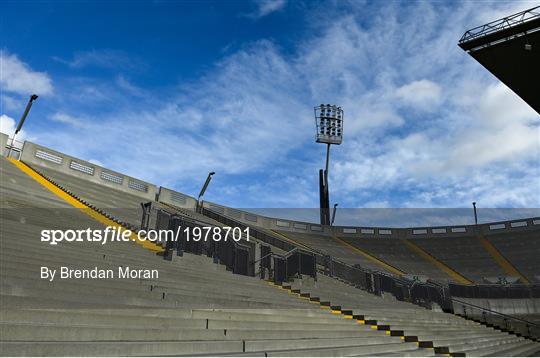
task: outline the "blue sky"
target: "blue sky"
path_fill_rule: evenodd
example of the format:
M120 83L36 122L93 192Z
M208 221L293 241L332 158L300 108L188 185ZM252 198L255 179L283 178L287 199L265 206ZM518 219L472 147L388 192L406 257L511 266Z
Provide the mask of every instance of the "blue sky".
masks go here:
M233 207L318 207L318 169L324 165L324 146L314 143L313 105L333 102L345 108L345 135L343 145L333 147L330 174L331 202L339 202L341 207L390 207L423 208L468 207L473 200L483 207L540 208L540 140L538 115L456 45L464 30L539 4L535 2L498 2L298 1L275 0L267 1L40 2L4 2L0 5L1 101L2 131L10 133L32 91L40 95L25 125L24 138L140 178L196 196L209 170L217 172L206 198Z

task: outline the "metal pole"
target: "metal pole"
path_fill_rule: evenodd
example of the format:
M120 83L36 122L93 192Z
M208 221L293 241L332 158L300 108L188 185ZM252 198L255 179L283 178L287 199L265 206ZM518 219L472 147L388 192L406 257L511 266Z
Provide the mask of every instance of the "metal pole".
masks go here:
M333 212L331 222L331 224L329 225L333 226L334 224L336 213L337 208L338 204L336 204L338 203L334 204Z
M27 104L24 112L13 135L12 139L11 144L9 148L7 156L11 158L11 153L14 146L16 136L22 128L22 127L31 108L34 100L35 100L39 97L35 94L32 94Z
M329 164L330 152L330 148L331 144L329 143L327 143L326 159L325 172L325 182L328 183L328 172Z
M30 98L28 102L24 112L20 120L16 130L14 137L20 131L31 108L34 100L35 100L39 97L37 95L33 94Z
M212 176L216 173L214 172L210 172L207 177L205 182L199 194L197 201L197 211L200 211L201 207L201 198L204 194L212 178Z
M473 207L474 215L475 225L478 225L478 219L477 215L476 202L474 202L472 203Z
M329 198L329 191L328 174L329 166L330 152L330 148L331 144L327 143L326 159L324 175L324 208L322 208L322 209L324 213L324 221L323 225L330 225Z

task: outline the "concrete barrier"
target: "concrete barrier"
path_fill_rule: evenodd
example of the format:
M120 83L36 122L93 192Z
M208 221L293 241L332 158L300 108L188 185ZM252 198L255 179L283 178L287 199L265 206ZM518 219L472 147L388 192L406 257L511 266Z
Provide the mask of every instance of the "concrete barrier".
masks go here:
M506 232L540 231L540 218L528 218L524 219L474 225L447 226L431 227L407 228L373 227L333 226L323 226L314 223L289 220L264 216L237 209L230 208L222 205L211 202L204 202L205 206L210 209L246 224L261 227L267 229L303 233L308 233L320 235L333 235L341 237L394 239L419 238L432 238L472 236L480 233L488 236L494 234L498 234Z
M322 235L328 235L332 232L332 228L328 226L322 226L318 224L306 222L288 220L284 219L268 217L241 210L231 208L211 202L206 201L202 204L207 208L216 211L216 212L248 225L260 227L265 229L287 231L303 233L316 233Z
M197 200L192 197L182 193L169 189L162 187L160 187L157 201L163 203L171 205L178 207L196 210Z
M7 156L7 151L6 147L8 142L8 135L3 133L0 133L0 154L3 156Z
M150 200L155 200L157 191L157 186L153 184L107 169L97 165L39 145L28 141L27 140L24 144L20 160L34 167L39 170L40 166L61 172L76 177L115 189Z

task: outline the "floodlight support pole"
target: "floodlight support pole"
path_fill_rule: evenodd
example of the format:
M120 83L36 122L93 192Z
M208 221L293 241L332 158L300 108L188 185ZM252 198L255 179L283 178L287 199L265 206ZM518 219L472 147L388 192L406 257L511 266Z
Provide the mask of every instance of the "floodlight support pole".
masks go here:
M475 225L478 225L478 220L477 213L476 202L474 202L472 203L473 207L474 217Z
M329 200L329 194L328 175L330 155L330 148L331 144L327 142L326 160L325 165L325 169L322 174L320 180L320 213L321 225L331 225L330 215Z
M19 122L13 137L20 131L32 106L34 99L35 101L38 97L37 95L33 94L32 94L28 102L24 112Z
M8 155L6 156L11 157L12 148L13 148L15 142L15 138L16 136L22 128L22 127L31 108L33 104L33 102L39 97L35 94L32 94L27 104L22 116L12 137L11 144L9 147Z
M327 145L326 157L325 174L326 184L328 181L327 182L328 177L329 162L330 156L330 148L331 144L329 142Z
M197 210L199 213L202 209L201 197L203 196L212 178L212 176L216 173L214 172L210 172L207 177L205 182L198 196L197 203Z

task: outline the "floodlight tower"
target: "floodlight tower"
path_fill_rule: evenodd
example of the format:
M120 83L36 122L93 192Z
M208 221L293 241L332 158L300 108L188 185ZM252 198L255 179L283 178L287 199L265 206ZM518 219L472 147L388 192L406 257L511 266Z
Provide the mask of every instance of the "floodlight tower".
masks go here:
M330 147L332 144L339 145L342 143L343 131L343 125L344 113L341 107L334 105L325 104L314 107L316 128L316 143L324 143L327 145L325 169L320 169L319 174L320 209L320 219L321 225L330 225L329 191L328 184L328 173L330 153Z

